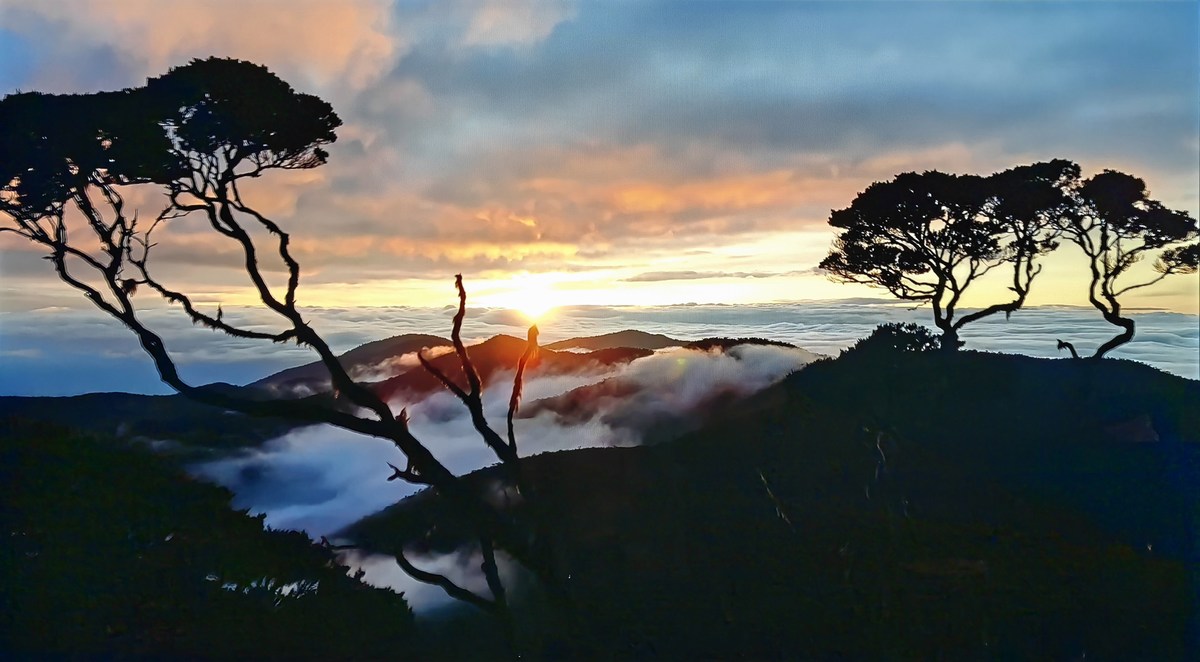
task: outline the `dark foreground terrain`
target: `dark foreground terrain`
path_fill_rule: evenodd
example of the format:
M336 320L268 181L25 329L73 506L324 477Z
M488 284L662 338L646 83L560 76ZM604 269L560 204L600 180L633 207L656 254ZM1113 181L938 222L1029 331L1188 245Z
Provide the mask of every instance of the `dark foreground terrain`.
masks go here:
M749 400L727 407L720 422L672 443L638 448L577 450L532 457L524 468L536 491L535 507L516 508L533 535L550 537L556 575L565 578L567 602L526 592L524 646L533 653L625 658L864 659L1194 659L1197 652L1197 520L1200 492L1200 384L1130 362L1049 360L997 354L881 351L867 348L812 365ZM352 526L347 534L370 550L445 553L465 546L439 501L426 492ZM445 627L456 654L483 654L452 634L474 622L462 614ZM577 636L565 637L564 613L573 614ZM494 482L496 469L473 475L482 485Z
M835 360L819 361L751 398L715 406L701 429L669 443L633 448L584 449L530 457L522 467L533 495L511 507L529 537L547 541L561 593L544 591L529 580L512 586L520 651L528 658L742 659L1153 660L1197 659L1200 487L1200 384L1126 361L1045 360L1009 355L896 350L889 342L864 342ZM228 508L228 493L205 493L165 463L131 459L146 451L11 422L2 435L5 539L4 587L0 587L0 652L31 653L52 642L56 655L219 657L229 646L204 646L204 637L222 640L229 613L247 614L260 643L284 657L362 658L386 649L390 656L473 658L506 655L494 621L466 605L412 621L404 604L341 588L314 592L307 603L287 602L252 578L322 578L329 556L295 541L277 544L288 575L267 555L229 567L247 549L266 549L236 516L237 535L208 536L196 521L223 522L213 509ZM423 492L352 526L344 535L369 552L390 553L403 546L412 557L471 552L470 537L435 495ZM297 644L297 636L348 643L359 627L364 638L359 649ZM490 490L500 478L495 468L474 473L469 479ZM206 576L234 577L241 599ZM173 616L175 604L185 605L187 618Z

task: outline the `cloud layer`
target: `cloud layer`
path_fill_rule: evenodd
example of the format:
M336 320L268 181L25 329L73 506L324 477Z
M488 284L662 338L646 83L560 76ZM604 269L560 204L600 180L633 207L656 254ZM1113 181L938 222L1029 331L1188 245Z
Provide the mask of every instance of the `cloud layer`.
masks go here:
M687 340L714 336L763 337L785 341L816 353L834 355L882 323L896 320L929 325L931 314L925 309L911 310L882 298L773 304L649 306L576 306L557 310L539 322L544 344L572 337L597 335L631 328ZM94 311L49 307L25 312L0 312L0 395L64 395L106 390L167 393L131 334ZM220 381L243 384L315 359L312 353L296 346L237 340L188 324L176 311L150 310L147 318L162 334L179 362L183 377L197 383ZM1055 339L1069 340L1086 353L1117 333L1090 307L1037 307L1020 310L1008 320L996 315L963 328L968 349L1009 352L1052 358L1058 356ZM446 308L381 307L309 310L305 315L338 353L384 337L408 333L448 334L453 310ZM1138 329L1134 340L1111 355L1141 361L1186 377L1200 379L1200 320L1194 315L1142 310L1133 314ZM527 318L505 309L470 309L463 336L476 342L500 333L524 337ZM269 321L257 310L225 307L225 318L255 328L270 328Z
M526 381L523 401L530 404L600 381L619 382L626 397L591 399L568 418L548 411L520 418L516 425L520 452L524 455L583 447L639 444L656 421L690 418L699 421L701 409L723 395L750 395L808 363L812 356L794 348L744 346L726 353L670 349L614 369L534 378ZM235 505L266 513L268 526L305 529L314 536L327 535L416 491L412 485L386 482L389 462L403 466L403 456L388 442L321 425L297 429L241 456L197 466L193 472L227 486L236 493ZM416 402L393 402L392 409L408 408L412 433L424 441L446 466L459 475L492 464L497 460L480 439L465 408L451 393L440 391ZM506 388L485 390L485 408L494 426L501 430L508 403Z
M194 56L225 55L261 61L303 90L328 98L346 122L326 168L296 176L264 179L249 196L293 231L312 300L329 305L353 283L369 297L429 304L434 300L413 286L463 271L471 280L504 278L516 272L579 272L661 293L657 301L696 299L717 276L664 280L663 274L722 274L726 301L771 300L787 289L779 275L813 267L830 242L825 219L873 181L910 169L988 172L1023 162L1058 157L1077 159L1088 173L1115 166L1147 178L1152 192L1173 207L1200 213L1199 62L1200 19L1187 3L955 4L705 3L702 9L675 2L614 3L541 0L427 3L372 0L157 3L146 0L68 0L0 8L0 93L20 88L79 93L130 86ZM209 268L233 263L227 248L185 222L162 234L161 253L187 265L170 272L183 283L231 292L245 286ZM53 290L49 272L11 244L1 244L4 308L24 292ZM761 245L773 241L793 248L759 256L752 266L721 249L731 245ZM792 281L795 298L822 296L818 279ZM1194 283L1177 300L1195 299ZM1078 292L1050 301L1078 301Z

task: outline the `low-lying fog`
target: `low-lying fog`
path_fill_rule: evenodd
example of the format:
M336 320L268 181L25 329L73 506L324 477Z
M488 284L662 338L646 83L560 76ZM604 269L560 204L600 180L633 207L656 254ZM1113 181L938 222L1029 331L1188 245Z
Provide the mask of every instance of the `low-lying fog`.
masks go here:
M744 345L726 352L667 349L621 366L566 375L533 376L526 380L523 401L527 409L540 409L536 415L515 421L521 455L584 447L640 444L644 427L663 417L691 418L714 399L728 394L749 395L813 361L813 355L801 349ZM331 534L417 490L403 481L388 482L389 462L403 467L403 457L390 442L323 425L299 428L246 453L192 467L194 473L229 487L236 495L235 506L266 514L266 523L275 528L302 529L315 538ZM390 402L394 412L406 407L411 418L410 428L452 471L462 474L497 462L472 427L468 412L451 393L437 392L416 402ZM367 581L402 589L415 608L427 608L448 601L439 589L411 582L390 557L352 554L345 559L367 571ZM569 420L549 409L534 407L534 402L608 379L622 383L622 397L598 396L587 400L582 417L576 409ZM502 432L512 379L512 372L503 374L485 393L485 405L494 429ZM477 561L455 556L433 559L413 559L424 566L452 572L477 568ZM471 572L459 572L459 579L471 584Z
M525 383L523 403L527 410L539 400L611 378L626 386L621 397L600 396L587 401L584 416L563 417L551 410L542 410L530 418L518 418L515 425L521 455L584 447L639 444L644 426L664 416L687 417L722 394L749 395L808 363L814 356L803 350L769 346L740 346L727 353L666 349L623 366L568 375L531 376ZM403 455L388 441L364 436L325 424L296 429L243 454L194 467L192 471L228 487L237 495L235 505L266 513L270 527L303 529L315 537L331 533L417 490L403 481L387 482L389 462L403 467ZM407 407L411 430L454 472L461 474L496 463L496 459L473 429L467 409L449 392L441 391L415 402L390 402L394 412ZM495 429L503 433L512 377L509 371L485 390L485 408Z

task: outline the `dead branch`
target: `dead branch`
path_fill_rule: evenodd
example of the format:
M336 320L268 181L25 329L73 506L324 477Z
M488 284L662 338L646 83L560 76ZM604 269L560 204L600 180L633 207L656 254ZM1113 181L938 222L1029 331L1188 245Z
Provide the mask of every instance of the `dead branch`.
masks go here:
M523 375L528 362L537 354L538 348L537 340L539 332L536 325L532 325L528 330L527 343L526 349L520 357L514 379L507 415L507 430L510 450L515 456L518 452L514 430L514 416L518 410L523 388Z
M447 577L443 575L419 569L407 559L402 548L397 550L395 557L401 568L412 578L424 583L442 588L447 594L456 599L473 605L490 613L496 613L501 607L495 602L482 597L467 589L460 587Z

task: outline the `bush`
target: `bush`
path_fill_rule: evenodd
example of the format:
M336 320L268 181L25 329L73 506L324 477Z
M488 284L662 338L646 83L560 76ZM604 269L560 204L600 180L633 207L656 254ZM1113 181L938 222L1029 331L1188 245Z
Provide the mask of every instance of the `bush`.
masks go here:
M858 353L896 352L925 352L940 349L940 339L929 328L913 323L886 323L878 326L869 336L858 341L851 347L843 351L842 355Z
M230 508L231 493L223 488L190 479L164 459L110 438L80 435L52 425L0 419L0 605L0 658L294 659L304 657L367 659L402 656L413 635L413 616L401 594L364 585L338 564L332 550L313 544L304 533L264 529L261 519Z

